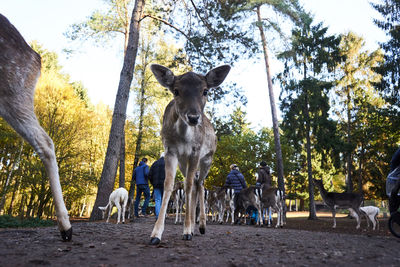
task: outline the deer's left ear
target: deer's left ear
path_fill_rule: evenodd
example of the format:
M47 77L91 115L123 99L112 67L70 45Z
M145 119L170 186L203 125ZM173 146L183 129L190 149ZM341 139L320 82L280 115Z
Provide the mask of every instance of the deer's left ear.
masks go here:
M169 69L161 65L156 64L152 64L150 67L151 70L155 76L158 82L163 86L170 89L174 82L175 77L172 71Z
M206 74L206 79L208 88L212 88L217 87L224 81L229 72L231 68L229 65L224 65L213 69Z

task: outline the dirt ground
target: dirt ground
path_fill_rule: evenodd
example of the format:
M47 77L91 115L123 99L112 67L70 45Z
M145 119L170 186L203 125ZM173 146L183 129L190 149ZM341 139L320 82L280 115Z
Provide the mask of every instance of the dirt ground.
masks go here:
M366 230L366 221L362 220L362 230L355 230L356 220L345 217L337 218L337 229L332 229L332 219L329 214L318 214L319 219L315 221L307 220L307 214L295 213L288 213L288 221L284 228L280 229L252 226L208 223L205 235L200 235L197 228L192 241L181 240L183 225L175 225L173 217L167 218L164 234L160 245L154 246L148 245L155 218L151 216L147 218L140 218L125 224L106 223L102 221L97 222L77 221L73 222L73 238L71 242L63 242L56 227L13 229L0 229L0 266L35 266L39 265L62 266L188 266L192 265L209 266L256 266L260 265L277 266L318 266L322 265L371 266L400 266L400 239L391 236L387 228L387 220L380 218L380 231Z

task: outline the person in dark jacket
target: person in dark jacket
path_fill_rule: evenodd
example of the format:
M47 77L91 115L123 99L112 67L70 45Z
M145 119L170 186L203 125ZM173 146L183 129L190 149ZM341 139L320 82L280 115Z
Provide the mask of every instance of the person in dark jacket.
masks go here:
M247 186L244 177L242 173L240 173L238 166L235 164L230 165L230 167L231 170L227 176L227 178L224 186L227 187L233 188L236 195L237 194L243 189L248 187Z
M134 181L136 181L136 188L137 188L135 204L134 206L135 210L135 216L139 218L139 206L142 193L144 194L145 199L144 203L142 207L142 214L143 216L147 216L146 214L146 210L148 206L150 199L150 190L149 186L148 181L149 168L147 164L147 158L143 158L138 167L135 168L132 179Z
M156 219L157 219L160 211L162 200L164 186L165 174L165 166L164 153L162 153L160 158L155 162L152 165L149 172L149 180L151 183L153 187L153 195L155 202L155 211Z
M260 186L264 184L268 185L270 188L272 184L272 181L270 173L270 169L267 165L265 161L261 161L258 169L257 172L258 177L256 182L256 186Z
M271 187L272 185L272 181L270 171L270 169L265 161L261 161L259 165L259 167L257 171L257 176L256 187L260 187L264 184L268 185L268 187ZM271 225L272 219L272 212L270 208L266 208L267 211L263 210L262 212L264 218L264 213L267 212L268 214L269 224L267 225ZM266 224L265 222L264 220L264 224Z
M390 164L390 172L391 172L397 168L399 165L400 167L400 148L398 148L396 152L393 154Z

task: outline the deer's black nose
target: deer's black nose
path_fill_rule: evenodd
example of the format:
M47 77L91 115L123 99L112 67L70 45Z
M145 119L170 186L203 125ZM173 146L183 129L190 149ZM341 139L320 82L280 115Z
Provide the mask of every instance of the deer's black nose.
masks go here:
M187 117L188 117L189 124L195 126L193 125L197 125L200 117L200 115L189 115L188 113Z

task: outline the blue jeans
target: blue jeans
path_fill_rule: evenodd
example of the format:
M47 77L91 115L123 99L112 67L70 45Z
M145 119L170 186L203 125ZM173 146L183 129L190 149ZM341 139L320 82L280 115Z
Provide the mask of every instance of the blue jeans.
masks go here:
M163 188L154 188L153 193L153 195L155 203L155 213L157 219L160 211L162 200L163 192Z
M136 198L134 208L135 206L135 216L138 217L139 213L139 206L142 193L144 194L145 199L144 203L142 207L142 214L145 215L146 215L146 210L149 204L150 198L150 190L149 185L136 185L137 187Z

